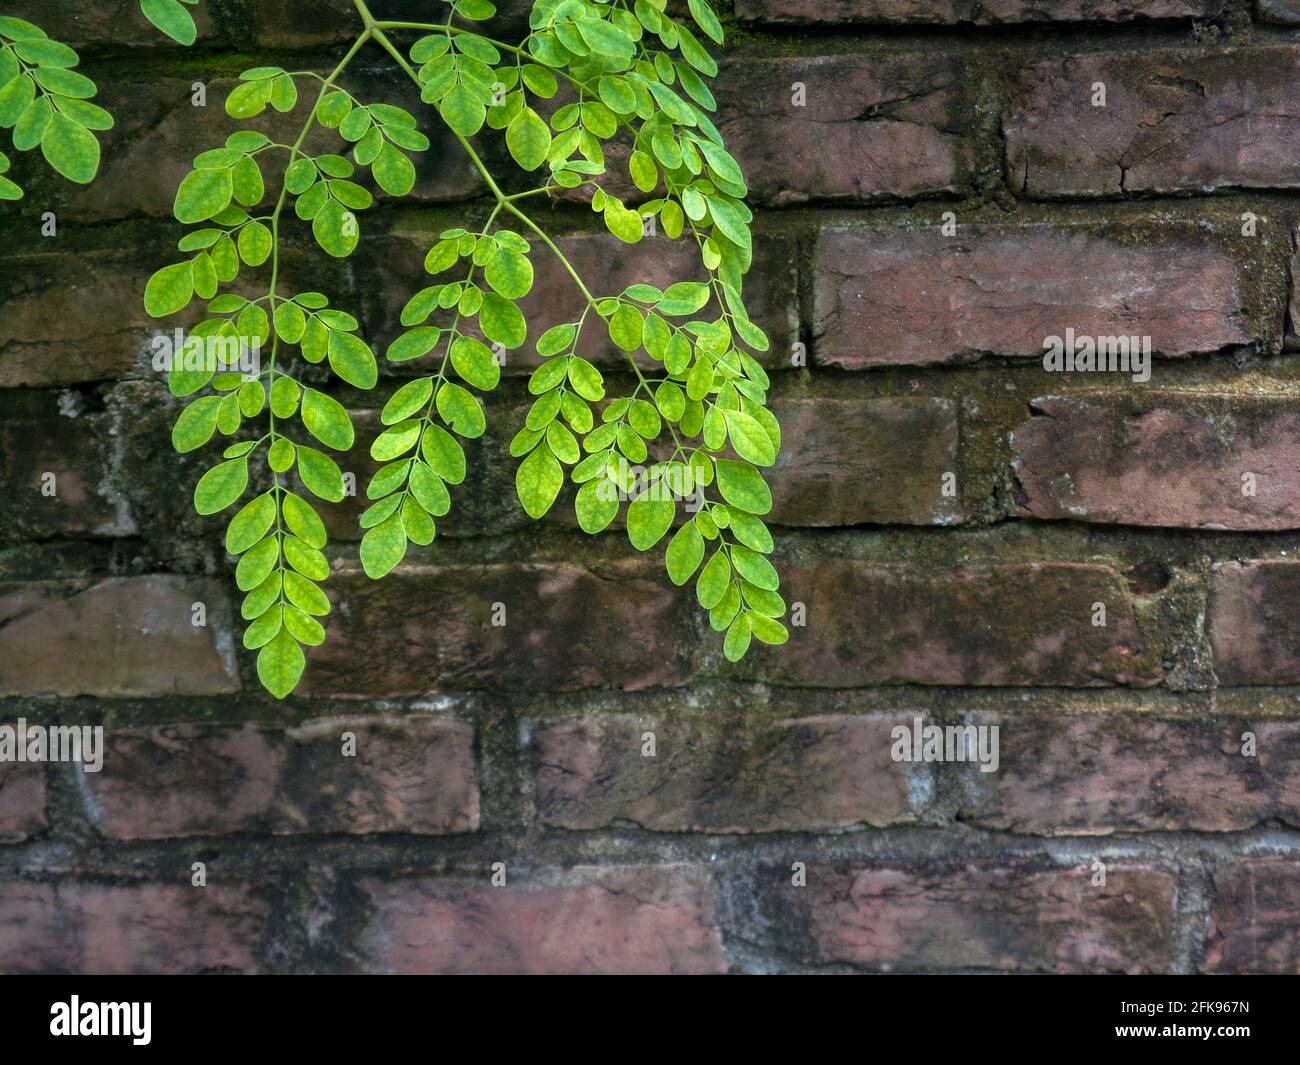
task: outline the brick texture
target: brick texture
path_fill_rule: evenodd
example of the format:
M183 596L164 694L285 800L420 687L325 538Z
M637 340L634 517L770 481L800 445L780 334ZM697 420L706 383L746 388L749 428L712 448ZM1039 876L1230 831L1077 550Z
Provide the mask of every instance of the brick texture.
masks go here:
M560 882L542 885L520 884L498 888L470 882L367 881L362 885L375 915L361 945L371 971L405 974L420 973L453 974L536 973L579 975L656 974L701 974L723 969L720 940L713 922L714 891L704 871L688 867L670 866L603 870L579 869Z
M1124 863L1107 869L1105 885L1094 885L1090 869L1037 869L1015 864L973 864L913 867L883 864L864 867L810 866L807 888L790 887L782 870L770 870L764 887L766 906L783 945L812 961L846 963L880 971L943 968L978 970L1070 972L1091 971L1138 973L1163 970L1168 964L1171 948L1174 878L1162 868Z
M837 828L864 822L878 827L910 821L907 767L889 759L889 733L899 719L881 716L863 717L825 716L782 721L752 733L732 723L708 722L694 728L631 717L559 722L542 726L534 733L537 808L544 823L570 829L593 829L626 820L657 831L751 832Z
M437 373L436 359L384 360L438 234L491 216L492 188L390 56L370 41L340 81L359 101L406 106L428 138L409 197L375 194L354 255L336 260L285 210L276 285L325 293L381 356L378 386L367 393L277 350L353 412L357 447L339 460L355 491L321 510L329 535L326 634L293 696L276 702L260 687L221 517L194 513L194 483L230 440L177 456L169 438L182 404L153 365L160 342L201 320L200 306L154 320L141 307L146 280L179 257L173 197L195 157L245 127L293 144L316 85L304 74L299 107L236 123L224 99L248 66L329 72L363 28L354 0L213 0L193 6L201 41L187 51L147 25L136 0L80 4L11 0L3 8L75 46L114 119L93 186L62 180L37 152L5 150L24 199L0 204L0 958L0 973L1297 973L1300 965L1300 298L1300 2L1283 0L708 0L726 27L709 115L745 172L754 243L745 304L771 341L760 354L784 447L764 476L790 642L729 663L693 588L672 585L662 553L631 548L623 514L593 538L576 525L571 484L540 523L518 506L510 443L526 414L541 331L584 313L582 292L534 233L527 341L509 352L436 539L377 582L358 565L359 520L385 401L412 376ZM627 245L606 231L585 189L518 199L599 297L706 276L690 233ZM17 723L103 727L103 765L18 761L8 731ZM1145 371L1062 370L1043 355L1065 336L1151 344ZM618 397L642 383L593 314L579 345ZM540 184L513 164L503 132L486 125L471 141L507 195ZM921 720L960 740L937 760L903 758L897 735ZM606 143L606 190L637 206L626 128ZM528 34L531 0L500 0L485 32L508 43ZM427 21L426 0L370 0L378 20ZM282 187L282 149L263 153L267 215ZM303 143L310 153L349 151L319 124ZM265 295L270 265L240 270L240 291ZM529 104L552 116L565 95ZM392 31L407 54L417 31Z
M114 731L105 754L105 769L87 776L99 831L115 839L150 839L263 832L368 834L379 833L445 834L472 831L479 826L479 796L475 775L472 728L462 722L422 719L391 720L336 718L281 732L245 728L225 732L196 726Z

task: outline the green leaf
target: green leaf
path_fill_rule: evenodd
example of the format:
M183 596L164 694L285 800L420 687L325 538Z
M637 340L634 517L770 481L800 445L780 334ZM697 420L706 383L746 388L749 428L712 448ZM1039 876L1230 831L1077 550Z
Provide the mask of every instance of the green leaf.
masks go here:
M732 505L751 514L762 515L768 513L772 506L771 491L758 471L750 463L718 458L716 462L718 488L725 500Z
M752 515L732 508L729 515L731 532L739 542L756 551L766 553L772 551L774 546L772 537L762 520Z
M678 586L685 584L693 575L701 563L705 550L704 540L696 524L693 520L684 525L670 540L666 553L665 560L668 574L673 583Z
M665 534L672 524L676 511L675 502L671 499L660 499L652 498L652 493L646 493L631 502L627 514L627 529L630 541L637 550L644 551L654 546Z
M339 330L331 330L329 335L328 354L331 367L342 380L359 388L370 390L377 383L377 365L373 352L365 342L355 335Z
M778 621L752 612L749 616L753 635L762 642L771 645L783 645L789 640L789 633L785 626Z
M380 579L400 563L406 552L408 539L399 513L395 513L368 531L363 538L360 549L360 557L366 574L373 579Z
M418 443L421 433L421 423L413 419L408 419L387 429L376 438L371 447L371 457L378 461L385 462L406 454Z
M452 484L459 484L463 482L466 472L466 461L464 451L459 442L440 426L431 424L425 430L421 448L424 458L441 479Z
M319 246L329 254L337 258L345 258L354 250L359 240L359 227L355 214L336 200L330 199L325 202L312 218L312 232Z
M314 437L332 449L342 451L350 449L354 441L354 430L347 411L338 401L312 388L305 388L302 398L301 416L304 424Z
M190 261L163 268L153 274L146 285L144 301L147 313L153 317L164 317L187 307L193 296L193 269Z
M463 335L456 338L451 347L450 357L453 365L459 375L471 385L485 391L495 388L500 378L501 369L492 351L476 339Z
M383 190L391 196L400 197L407 195L415 185L416 171L414 165L406 154L392 145L385 143L379 154L371 164L372 173L376 181Z
M572 323L565 323L548 328L537 341L536 348L539 355L545 357L557 354L567 348L573 341L577 333L577 326Z
M18 119L12 135L14 147L21 152L35 148L40 142L45 129L52 116L52 112L48 97L41 97L31 101Z
M278 699L283 699L295 688L305 668L305 657L298 643L283 627L259 652L257 660L257 670L259 679L268 692Z
M325 546L327 539L325 528L321 520L309 503L291 492L285 492L282 499L282 510L285 521L291 531L310 546L319 549Z
M732 562L736 570L743 578L762 590L775 591L779 585L779 577L775 568L769 560L759 553L741 545L732 547Z
M528 258L518 252L502 246L488 262L484 271L485 280L500 295L509 299L519 299L531 290L534 278L534 271Z
M486 427L485 417L481 405L469 391L448 380L439 390L436 399L436 406L439 413L455 432L468 438L476 438L482 436Z
M518 497L526 512L534 519L539 519L550 509L564 481L563 468L548 448L539 447L524 459L516 473L516 485Z
M633 90L626 80L606 75L601 77L598 84L598 93L602 101L613 111L620 115L629 115L634 112L636 105L636 96Z
M421 506L435 516L445 515L450 509L450 496L443 482L431 467L421 462L415 462L411 469L409 483L410 491Z
M482 126L486 117L486 107L464 84L457 84L438 104L439 111L443 118L454 131L465 137L473 136Z
M698 602L703 609L711 610L721 602L730 584L731 568L725 552L720 548L710 559L700 574L696 589Z
M304 485L319 498L333 502L341 501L344 496L344 485L341 471L336 463L327 455L312 448L299 444L297 448L298 458L298 471Z
M172 430L172 445L178 452L185 453L195 450L207 443L216 430L217 414L222 401L220 396L207 396L196 400L188 405L178 418Z
M776 449L769 434L756 419L740 411L723 411L729 438L734 449L739 456L758 466L769 466L774 463L776 456Z
M749 613L742 612L736 616L728 628L724 642L724 655L727 660L733 662L740 660L747 651L751 641L752 630Z
M274 493L268 492L254 498L241 509L231 521L227 529L226 538L226 549L229 554L240 555L261 540L275 522L277 512Z
M175 198L174 215L181 223L192 224L209 219L222 212L230 203L233 196L233 179L229 169L197 169L190 172L181 183Z
M507 146L513 158L524 170L531 171L537 169L546 159L551 146L551 135L547 125L533 109L525 106L508 124L506 134Z
M484 293L482 306L479 312L479 322L484 334L489 340L500 344L508 349L514 349L519 347L525 342L527 329L526 321L516 305L508 299L493 292Z
M432 394L433 378L425 377L408 382L393 393L381 412L381 422L385 425L392 425L410 417L422 408L426 406Z
M644 321L639 310L630 304L622 303L609 320L608 328L611 339L622 349L629 352L635 351L641 346Z
M183 5L176 0L141 0L141 9L146 18L156 27L179 43L188 46L196 42L197 30L193 19Z
M70 180L82 184L89 184L95 177L100 162L100 150L98 142L94 136L79 124L62 114L54 114L47 125L41 139L42 153L51 166L59 173Z
M696 24L717 44L722 44L724 40L724 33L720 21L709 5L708 0L688 0L689 10Z
M194 496L194 501L197 512L202 515L214 514L224 509L234 502L245 490L248 480L248 463L246 458L237 458L222 463L205 473L196 486Z
M575 513L580 526L587 534L596 534L606 528L618 513L619 503L616 486L605 477L599 476L582 484L575 497Z

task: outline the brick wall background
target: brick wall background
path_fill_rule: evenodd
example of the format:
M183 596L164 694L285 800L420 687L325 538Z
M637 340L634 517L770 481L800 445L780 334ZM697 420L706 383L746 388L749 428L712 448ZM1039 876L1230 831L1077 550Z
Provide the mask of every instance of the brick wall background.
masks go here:
M0 971L713 971L968 970L1293 972L1300 968L1300 428L1292 261L1300 198L1300 2L1266 0L736 0L719 88L723 130L749 172L760 240L749 291L772 337L773 394L787 444L774 477L781 590L807 614L787 648L729 667L693 603L615 533L588 539L559 514L535 527L515 504L506 445L525 403L522 361L489 406L490 426L440 538L379 586L359 572L353 505L331 508L336 613L301 694L279 705L261 693L230 614L234 587L217 520L197 518L189 502L202 457L173 455L167 437L178 405L149 366L142 286L180 235L169 206L191 156L225 138L224 92L236 72L261 60L326 69L358 29L348 0L207 0L195 50L167 48L126 0L85 6L14 0L4 6L77 46L119 123L89 191L50 179L29 155L15 160L28 199L0 213L0 722L104 724L109 748L100 774L65 765L0 764ZM361 250L341 265L304 246L289 266L362 316L367 337L386 346L434 230L487 212L477 179L445 138L424 158L415 195L367 213ZM1158 353L1150 380L1043 371L1042 340L1071 326L1080 334L1149 334ZM893 762L889 729L920 714L929 722L1000 724L1001 768ZM669 275L681 253L624 252L578 205L557 205L549 223L586 267L625 282ZM412 98L377 48L347 78L376 97ZM539 256L539 314L569 297L562 278ZM429 4L378 0L379 17L427 15ZM206 110L189 105L196 79L212 93ZM57 213L57 237L40 236L41 212ZM208 887L190 886L194 861L207 863ZM494 601L510 611L505 629L489 625ZM342 733L356 734L357 757L340 757Z

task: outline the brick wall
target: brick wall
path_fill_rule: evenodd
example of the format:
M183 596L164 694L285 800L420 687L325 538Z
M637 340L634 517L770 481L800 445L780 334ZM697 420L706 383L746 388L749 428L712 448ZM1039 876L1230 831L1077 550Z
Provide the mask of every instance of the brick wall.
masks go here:
M193 153L224 138L223 89L251 57L323 68L357 29L347 0L207 0L195 52L164 48L124 0L51 16L34 0L11 7L79 46L120 122L89 191L48 179L28 156L15 163L28 199L0 213L0 721L106 725L104 769L0 763L0 971L918 971L922 970L1294 972L1300 968L1300 426L1292 259L1300 216L1300 3L1266 0L736 0L718 94L724 131L749 172L757 218L754 312L773 335L773 397L788 443L773 477L782 589L804 618L787 648L728 666L694 606L616 533L588 539L560 514L535 527L516 506L506 445L525 400L521 360L497 396L445 535L379 586L356 563L355 505L333 513L333 627L300 695L278 705L261 693L232 616L233 572L216 523L190 511L200 457L172 455L167 435L178 406L150 366L141 287L176 238L171 196ZM367 213L367 240L349 263L290 262L362 312L367 336L386 345L434 229L486 212L478 180L445 139L424 160L413 200ZM1045 371L1043 338L1065 332L1151 336L1152 377ZM1001 766L892 760L891 729L925 721L1000 726ZM648 267L590 229L590 212L559 204L549 222L588 267L622 277L672 266L671 246ZM375 96L411 97L377 49L351 76ZM540 262L538 314L568 295ZM190 106L193 81L207 82L213 105ZM43 211L57 214L57 237L40 236ZM506 628L489 624L492 603L507 604ZM379 0L381 18L420 6Z

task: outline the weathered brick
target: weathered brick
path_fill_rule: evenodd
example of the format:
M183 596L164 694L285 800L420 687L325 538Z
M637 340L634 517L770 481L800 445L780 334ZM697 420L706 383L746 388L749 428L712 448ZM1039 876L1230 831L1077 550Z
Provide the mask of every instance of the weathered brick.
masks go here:
M256 40L261 45L274 48L298 48L330 43L351 42L360 35L362 23L353 0L315 0L311 5L311 18L304 18L301 0L260 0L251 13L255 19ZM527 12L531 9L531 0L502 0L496 5L497 13L490 22L485 23L483 32L498 39L510 39L527 30ZM376 18L382 20L431 22L427 0L376 0L369 5ZM377 51L379 46L371 45L371 49Z
M961 62L954 56L931 54L898 56L832 56L733 61L724 66L718 80L719 126L730 150L743 167L752 196L763 203L784 204L816 200L867 200L960 191L971 183L972 150L967 135L970 124L961 102ZM796 84L804 87L796 100Z
M696 607L668 583L659 560L638 559L581 565L562 563L410 566L377 583L355 571L337 574L331 583L338 607L330 619L328 640L313 652L302 690L331 696L416 694L447 688L487 688L513 690L637 689L684 684L689 677L691 660L688 614ZM495 604L502 604L505 624L494 624Z
M192 974L208 972L256 972L260 968L257 950L270 908L243 888L212 885L203 888L157 883L140 883L123 886L79 882L61 883L0 882L0 972L11 974Z
M46 792L43 766L38 763L0 762L0 842L19 842L37 834L48 826L45 808Z
M1079 563L978 564L943 567L828 560L816 566L784 571L782 592L787 602L805 604L806 626L793 628L791 642L779 650L754 651L736 668L745 675L776 682L818 687L847 687L899 683L992 686L1048 685L1052 686L1151 685L1162 679L1161 657L1151 632L1135 613L1123 578L1109 566ZM1106 626L1093 626L1093 603L1106 604Z
M0 270L0 388L37 387L119 378L132 368L156 327L144 314L139 301L151 271L129 252L93 251L77 254L46 254L7 259Z
M1300 724L1284 721L1209 723L1186 719L1162 720L1143 715L1096 713L1067 716L1028 714L979 715L978 724L999 724L1000 767L994 774L970 770L966 794L973 797L961 816L963 822L989 829L1039 835L1096 835L1140 831L1240 831L1275 818L1300 825ZM1243 755L1242 734L1249 731L1256 735L1256 756Z
M1031 401L1034 416L1014 430L1011 441L1019 513L1038 518L1141 525L1244 530L1276 530L1300 527L1300 418L1286 401L1223 396L1211 397L1143 391L1140 396L1116 395L1081 398L1046 396Z
M956 470L958 435L956 406L951 399L919 396L889 396L861 400L826 398L778 398L770 404L782 427L783 450L769 474L775 504L770 520L784 525L825 526L868 524L949 524L961 519L960 500L943 494L943 476Z
M1213 351L1252 339L1242 308L1240 267L1193 228L1175 222L1162 225L1160 238L1140 242L1085 227L977 223L959 226L956 237L945 237L937 228L876 230L830 227L818 242L815 288L814 352L818 362L847 369L894 364L923 364L965 360L982 353L1016 356L1042 355L1048 336L1063 336L1069 326L1082 336L1151 335L1153 350L1169 356Z
M1207 612L1207 626L1213 651L1214 671L1221 685L1300 684L1300 562L1280 561L1228 561L1213 566Z
M977 3L966 0L736 0L736 16L742 20L769 23L817 22L824 23L933 24L947 25L970 22L978 24L1035 24L1045 22L1122 22L1137 19L1181 19L1214 16L1222 10L1222 0L981 0ZM1263 5L1285 4L1289 0L1258 0Z
M536 725L533 739L538 811L544 823L568 829L596 829L627 820L654 831L751 832L816 830L866 824L878 827L915 820L908 791L912 768L890 758L890 730L901 718L875 714L860 716L823 715L752 727L741 721L710 718L701 723L620 716L589 718ZM646 731L654 734L655 756L643 755Z
M13 0L6 8L6 13L34 22L51 37L78 49L102 50L108 48L138 47L181 48L151 24L143 15L139 0L98 0L93 4L58 4L43 0ZM217 36L211 4L200 4L188 9L195 22L200 38L210 45Z
M1021 861L905 865L884 863L863 867L809 864L806 887L791 887L788 869L776 867L765 871L762 901L767 918L776 926L779 946L809 961L846 963L883 971L972 970L1146 973L1168 971L1172 963L1174 876L1160 867L1135 863L1108 863L1104 885L1096 885L1089 865L1066 869L1036 867Z
M37 539L77 535L116 536L131 535L137 530L125 498L116 485L118 473L114 459L115 434L111 421L100 414L83 411L78 397L47 392L0 391L0 482L12 496L13 507L0 514L0 540Z
M430 718L374 719L336 717L283 731L253 728L221 729L205 726L174 726L149 730L114 730L109 734L103 770L87 776L100 831L118 839L155 839L194 835L324 833L363 834L385 832L440 834L474 831L479 826L479 799L474 760L472 726L462 722ZM344 756L342 736L350 731L355 737L355 756Z
M133 695L204 694L239 690L239 678L230 635L230 612L224 589L213 580L160 576L89 581L0 583L0 695ZM206 626L195 626L191 622L194 603L206 604Z
M672 241L661 235L629 246L607 233L555 237L557 245L597 298L622 292L631 283L646 283L664 287L676 281L706 278L697 247L686 239ZM399 314L409 298L432 281L422 268L426 254L436 239L426 225L399 224L390 234L363 242L357 253L360 271L381 278L381 298L369 318L369 329L383 351L403 331ZM769 334L770 348L760 359L769 365L788 364L792 344L797 338L796 252L790 239L778 236L755 236L754 264L746 278L745 297L752 319ZM549 326L581 319L584 299L566 270L540 241L534 241L531 256L536 278L531 292L517 303L527 319L529 339L522 348L508 353L504 373L528 373L543 360L535 354L535 341ZM592 315L584 329L581 351L600 367L627 368L627 356L610 341L606 329ZM399 365L398 372L428 373L429 359ZM544 216L533 213L544 226Z
M719 934L713 920L715 888L706 871L696 867L678 866L603 869L579 868L546 883L527 883L519 873L506 887L492 887L484 881L364 881L362 886L375 913L360 945L367 970L403 974L684 974L721 972L724 968Z
M1300 182L1292 161L1300 147L1300 91L1296 87L1300 47L1271 46L1206 52L1156 52L1074 56L1025 65L1015 76L1004 125L1011 183L1031 196L1105 195L1140 192L1206 191L1222 187L1295 188ZM1093 106L1091 96L1096 82L1106 85L1105 106Z
M1260 18L1266 22L1288 25L1300 25L1300 2L1296 0L1256 0L1256 11Z
M1204 970L1213 973L1300 973L1300 935L1294 917L1300 904L1300 861L1262 858L1241 861L1219 869L1214 874L1215 900L1211 915Z

